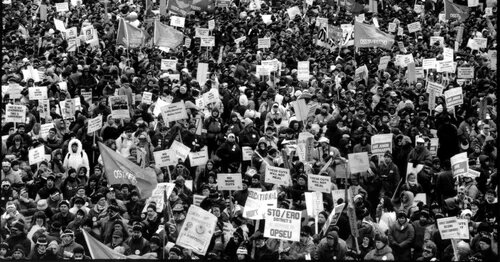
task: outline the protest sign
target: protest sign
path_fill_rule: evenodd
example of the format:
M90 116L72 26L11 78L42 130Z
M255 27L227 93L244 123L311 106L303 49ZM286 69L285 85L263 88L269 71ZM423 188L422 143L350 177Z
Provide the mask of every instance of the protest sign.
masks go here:
M142 95L142 101L140 102L147 104L152 104L152 94L153 93L149 92L144 91Z
M44 147L43 145L36 148L32 149L29 150L28 154L29 164L32 165L39 163L43 161L45 156L45 145Z
M357 219L355 209L351 207L348 207L347 211L347 215L349 219L349 223L351 231L351 234L355 237L359 237L359 230L357 224Z
M308 132L301 132L298 137L297 144L297 152L296 152L298 156L300 161L309 161L311 158L311 153L314 147L314 141L315 141L314 137L315 136Z
M468 170L468 174L464 174L463 176L465 177L469 177L473 179L475 179L480 176L480 172L469 168Z
M271 44L271 38L258 38L258 48L270 48Z
M244 146L240 149L242 149L242 157L243 161L250 161L252 158L253 153L253 149L249 146Z
M185 23L185 18L183 17L175 16L171 16L170 19L170 26L179 27L184 27Z
M64 12L69 11L69 3L67 2L62 2L58 3L55 3L56 11L57 12Z
M390 56L384 56L380 58L380 61L378 67L379 70L384 70L386 69L391 58Z
M306 121L307 119L307 115L309 111L309 110L304 99L297 99L293 104L295 115L297 121Z
M422 65L423 69L435 69L437 65L437 63L436 58L429 58L427 59L423 59L422 61Z
M166 167L174 165L177 163L177 160L175 152L171 149L167 149L165 150L157 151L153 152L154 159L155 163L155 166L158 168L162 167Z
M454 52L452 48L450 48L444 47L443 50L443 60L446 61L454 61Z
M190 148L181 143L176 140L175 139L170 148L171 151L172 149L175 153L176 160L181 159L183 162L188 157L189 153L191 150Z
M487 48L487 38L479 37L475 37L473 40L479 49L480 48Z
M29 93L29 99L32 100L37 100L48 99L47 92L47 86L44 86L40 87L31 87L28 89Z
M457 74L458 78L461 78L470 79L474 78L474 68L472 67L458 67L457 70Z
M322 229L323 233L325 233L327 232L330 225L336 225L339 218L346 204L344 203L343 203L339 205L336 205L330 214Z
M189 155L190 164L192 167L197 166L204 166L208 161L208 150L207 146L205 146L198 152L190 152Z
M241 173L225 174L221 173L217 174L217 180L218 190L228 190L233 191L242 190L242 177Z
M103 122L102 119L102 115L99 115L96 117L88 120L88 128L87 133L90 134L101 129L102 127Z
M331 192L333 203L336 204L339 199L342 199L344 203L345 201L346 203L345 194L345 190L343 189L339 190L332 190ZM348 190L348 198L351 199L352 197L352 191Z
M371 137L371 150L372 154L378 155L379 159L384 155L386 151L388 151L392 153L392 134L378 134L380 135L375 135Z
M438 36L431 36L430 39L430 43L429 45L431 46L435 44L435 43L439 43L440 48L441 47L444 47L444 37Z
M215 46L215 37L213 36L205 36L200 38L200 46L203 47L211 47Z
M320 212L324 210L323 203L323 194L320 192L306 192L304 193L306 204L307 212L308 216L312 216L313 217L317 216Z
M453 61L446 61L442 60L444 61L437 61L436 67L436 71L439 72L443 72L454 73Z
M424 71L422 67L415 67L415 75L416 79L424 79L425 77Z
M310 76L309 72L310 68L309 61L300 61L298 62L297 71L297 79L300 81L308 81Z
M167 122L175 121L179 120L186 119L188 118L185 105L184 102L180 102L172 103L165 106L161 108L161 113L164 121Z
M429 150L432 156L436 156L437 155L437 151L439 143L439 138L430 138L430 143Z
M120 96L110 96L109 98L109 102L111 109L112 117L115 119L128 119L130 118L130 114L128 102L128 99L126 95L122 95Z
M256 65L256 75L260 77L263 76L270 76L270 71L268 67L260 65Z
M290 20L294 20L295 16L298 15L300 16L301 14L301 12L298 6L294 6L294 7L289 8L288 7L287 12L290 18Z
M161 70L171 70L175 71L176 70L176 66L178 61L177 59L161 59Z
M426 92L430 94L432 93L436 95L437 96L441 96L443 92L444 88L443 86L437 83L429 81L427 87Z
M395 24L397 23L389 23L388 26L388 31L391 32L396 32L397 25Z
M427 204L427 198L425 193L419 193L415 195L414 200L414 202L415 206L418 202L422 202L424 205Z
M208 21L208 29L211 30L215 29L215 21L216 20L212 19Z
M215 228L217 221L217 217L209 212L197 206L191 205L188 211L184 222L180 231L177 239L176 244L182 247L190 249L195 253L201 255L205 255L212 238Z
M326 193L330 193L331 189L331 180L330 176L325 176L309 174L307 175L308 181L308 190L321 192Z
M208 63L198 63L196 78L196 80L200 85L204 85L205 84L207 80L208 70Z
M452 166L452 172L454 177L458 176L467 175L469 171L468 161L467 152L465 152L457 154L450 158L451 168Z
M451 108L455 106L457 106L463 104L463 94L462 87L457 87L459 88L453 88L448 90L444 92L445 99L447 108Z
M450 239L459 238L459 228L458 219L455 217L445 217L447 218L443 218L437 219L438 230L439 230L441 237L441 239Z
M268 25L272 23L272 15L270 14L261 14L262 20L266 25Z
M5 122L24 123L26 120L26 106L22 105L17 105L7 104L6 107L6 111Z
M210 33L210 30L207 28L195 28L195 37L198 38L204 37L208 37Z
M42 124L40 127L40 135L43 139L47 139L46 138L48 134L50 129L53 128L54 128L54 123L45 123L47 124Z
M288 169L270 166L271 165L266 165L265 174L265 182L268 183L279 185L290 186L291 179L290 174L290 170Z
M300 241L301 221L301 211L296 211L278 208L269 208L266 213L265 220L264 237L272 238L277 239L289 241Z
M469 223L468 219L457 219L457 221L459 226L458 237L460 239L465 239L469 240L470 239L469 228Z
M218 102L220 100L219 95L219 93L217 89L209 89L211 90L203 94L203 102L205 105L209 105L209 104Z
M257 220L264 219L264 216L268 208L276 208L277 206L278 193L274 190L272 191L258 192L254 189L248 189L248 195L243 212L243 217L253 220Z
M424 10L424 6L422 5L415 4L414 7L414 11L418 14L422 13Z
M203 195L199 195L195 194L193 196L193 205L198 206L200 206L201 202L207 197Z
M354 153L348 154L348 159L349 169L352 174L356 173L365 172L369 169L369 164L368 153L366 152L362 152L358 153Z
M409 24L408 25L408 29L410 33L414 33L415 32L420 31L422 30L420 22L416 21L418 22L416 22Z

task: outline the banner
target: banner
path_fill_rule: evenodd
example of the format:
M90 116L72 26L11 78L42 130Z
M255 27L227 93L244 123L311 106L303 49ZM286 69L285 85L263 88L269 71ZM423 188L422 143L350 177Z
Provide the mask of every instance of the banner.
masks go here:
M102 127L103 122L102 119L102 115L99 115L96 117L88 120L88 127L87 134L90 134L101 129Z
M348 154L348 163L351 174L357 173L364 172L368 171L369 167L369 165L368 152L361 152L359 153L354 153Z
M388 151L392 153L392 134L378 134L380 135L375 135L371 137L371 150L372 154L379 155L379 158L384 155L386 151Z
M156 19L154 23L154 32L153 43L158 46L172 49L178 47L183 42L184 38L184 34L181 32L169 26L165 25L161 23ZM171 2L173 1L168 1Z
M453 239L458 238L460 237L459 233L459 229L458 220L456 217L446 217L448 218L443 218L437 219L437 223L438 229L443 240L448 239Z
M242 190L242 177L241 173L227 174L219 174L221 173L217 174L217 182L218 190L226 190L233 191Z
M176 160L181 159L182 163L187 158L191 149L185 145L181 143L176 140L174 140L170 148L171 151L172 149L175 153Z
M330 225L336 225L345 206L345 203L343 203L339 205L336 205L330 214L322 229L324 235L327 232Z
M128 48L133 48L140 47L143 43L145 39L145 35L143 31L140 29L135 27L127 22L123 19L120 19L118 28L117 33L117 37L116 44L118 45L122 45Z
M190 152L189 154L189 158L191 167L198 166L204 166L208 161L208 150L207 146L202 147L199 152Z
M5 122L22 123L26 122L26 106L22 105L16 105L8 104L7 103L6 108Z
M467 19L469 15L469 11L467 6L466 6L455 4L450 0L444 0L444 4L445 18L447 20L451 18L456 18L459 22L463 22Z
M180 231L177 239L176 244L182 247L190 249L195 253L204 256L206 253L214 232L217 221L217 217L209 212L195 205L191 205L188 211L184 222Z
M314 217L324 210L323 201L323 194L320 192L304 192L305 199L306 203L307 212L308 216Z
M157 151L153 152L154 159L155 163L155 167L159 168L164 167L172 166L177 164L177 160L175 152L171 149L167 149L165 150Z
M269 208L266 213L265 222L264 237L272 238L277 239L289 241L300 241L301 223L301 211L294 211L285 209L277 208Z
M45 156L45 148L43 145L36 148L32 149L29 150L28 154L29 160L29 164L32 165L39 163L43 161Z
M445 99L447 108L451 108L455 106L457 106L463 104L463 92L462 87L457 87L459 88L453 88L448 90L444 92Z
M164 121L167 122L176 121L188 118L185 105L183 101L180 102L172 103L165 106L161 108L161 113Z
M308 179L308 190L326 193L330 193L331 191L331 180L330 176L325 176L309 174L307 175Z
M195 13L195 11L213 13L215 9L215 0L202 0L198 1L182 0L171 0L166 2L168 2L167 9L173 12L182 16L186 16Z
M114 151L100 142L98 142L99 150L100 150L107 180L109 185L118 184L130 184L135 185L138 189L142 199L150 197L152 195L152 191L156 188L157 182L156 173L154 169L150 168L142 168L132 162L118 153Z
M355 21L354 30L354 43L357 48L366 47L378 47L388 49L390 50L395 41L394 40L394 36L383 32L375 27L370 25L364 24Z
M468 161L467 152L465 152L457 154L450 158L451 168L452 166L452 172L454 177L459 176L467 175L469 171Z
M128 99L126 95L122 95L120 96L110 96L109 98L109 102L111 110L112 117L115 119L128 119L130 118L130 114L128 102Z
M290 170L288 169L270 166L271 165L266 165L265 174L265 182L268 183L279 185L290 186L291 179L290 174Z
M257 220L264 219L264 216L268 208L276 208L277 206L278 193L275 190L271 191L260 192L254 191L257 189L248 188L248 195L243 212L243 217L249 219L253 220Z

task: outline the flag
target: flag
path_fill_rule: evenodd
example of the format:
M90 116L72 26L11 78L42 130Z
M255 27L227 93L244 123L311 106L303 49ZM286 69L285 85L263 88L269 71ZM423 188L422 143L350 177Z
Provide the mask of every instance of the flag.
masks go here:
M467 6L455 4L451 1L449 0L444 0L445 18L445 19L456 18L457 18L459 22L463 22L467 19L469 15L469 11Z
M124 19L121 19L119 23L116 42L118 45L122 45L128 48L133 48L140 47L144 42L145 36L144 31L140 29L135 27L124 21Z
M92 259L126 259L126 256L112 249L96 239L86 232L86 230L82 230L82 231Z
M169 26L165 25L161 23L157 20L155 20L154 29L154 34L153 41L154 45L156 45L162 47L167 47L172 49L177 47L178 46L183 43L184 38L184 34L177 30Z
M197 11L202 12L206 12L210 14L215 11L215 0L198 0L194 1L186 0L171 0L167 2L167 8L169 11L182 16L186 16L190 14L194 14L196 10Z
M112 150L100 142L98 142L99 147L104 165L107 179L110 185L117 184L131 184L137 187L142 198L146 198L150 197L157 184L156 172L151 168L142 168L127 159L118 153Z
M377 28L372 25L362 24L364 23L355 22L354 29L354 43L356 48L365 47L379 47L384 48L390 50L395 41L394 40L394 36L383 32Z

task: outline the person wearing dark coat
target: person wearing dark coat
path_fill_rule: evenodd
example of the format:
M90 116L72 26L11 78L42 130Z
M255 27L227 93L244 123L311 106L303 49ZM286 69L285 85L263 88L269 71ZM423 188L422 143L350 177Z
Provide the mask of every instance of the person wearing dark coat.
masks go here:
M437 135L439 139L439 146L437 154L442 163L446 159L448 159L460 152L459 145L458 135L458 131L457 127L450 122L450 115L446 114L442 116L443 124L439 127L437 131Z
M18 245L22 246L23 250L25 254L30 254L31 250L31 242L27 237L27 235L24 228L26 226L20 221L15 221L10 229L11 233L10 237L6 239L6 243L10 246L8 247L14 247ZM12 255L12 253L7 253L8 256Z

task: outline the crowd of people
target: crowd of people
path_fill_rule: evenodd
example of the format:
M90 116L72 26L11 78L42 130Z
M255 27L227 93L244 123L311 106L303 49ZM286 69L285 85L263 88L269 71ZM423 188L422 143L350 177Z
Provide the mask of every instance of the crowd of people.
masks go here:
M68 12L55 12L58 0L2 1L2 138L0 260L97 259L91 254L83 231L118 253L153 259L210 259L249 260L267 259L439 261L498 261L498 250L497 101L496 41L497 1L478 1L479 5L468 8L467 18L461 21L454 17L443 19L444 0L317 1L216 1L214 10L194 12L185 16L185 27L175 27L190 40L168 50L153 45L149 38L138 48L127 48L116 43L118 26L122 19L152 36L154 18L167 25L175 13L159 11L161 1L71 1ZM277 207L306 212L305 192L309 192L308 176L312 174L331 177L331 190L350 189L349 199L334 199L330 193L323 193L323 210L315 217L302 215L299 242L264 237L265 219L257 223L242 216L249 190L278 191ZM141 168L155 169L158 183L167 182L176 184L162 212L158 212L157 203L148 202L137 187L129 183L111 185L98 145L99 141ZM331 49L317 46L318 18L326 18L331 26L352 25L361 13L364 22L388 33L389 23L396 23L403 31L390 33L406 48L357 48L353 45L337 46ZM191 206L196 204L218 218L207 253L201 254L175 243ZM426 70L425 77L410 81L407 67L401 66L395 59L397 55L413 54L415 66L421 67L423 58L443 59L443 45L429 43L431 36L444 36L444 46L455 49L453 59L457 67L473 67L474 78L459 79L458 74ZM169 149L176 140L195 152L208 150L208 161L203 166L193 166L189 158L167 167L158 167L153 152ZM54 19L63 20L66 28L92 26L100 39L97 45L82 42L74 51L68 51L67 35L55 28ZM438 219L449 217L467 219L468 238L443 240L437 224ZM464 103L449 109L443 96L430 95L426 88L431 81L449 89L462 86ZM187 118L168 122L155 109L156 104L185 103ZM217 177L219 173L242 173L242 189L230 192L218 190ZM287 186L268 183L265 176L267 167L289 168L292 182ZM351 153L369 152L369 171L350 174L347 160ZM107 98L117 95L127 96L129 117L115 118ZM376 134L392 134L392 148L382 154L372 154L371 139ZM469 168L480 175L455 175L449 158L465 152ZM209 35L216 37L214 47L201 47L195 28L208 28L211 20L216 22ZM314 140L305 160L297 152L297 140L302 133L312 134ZM8 122L7 105L26 105L25 122ZM268 76L258 75L257 68L264 60L277 60L280 66ZM47 87L48 109L40 100L30 100L30 87ZM309 80L298 79L297 61L310 61ZM335 206L348 203L335 223L322 230ZM30 150L43 146L47 159L30 165ZM74 115L67 116L59 102L79 99ZM87 133L89 120L102 115L103 127L94 133ZM304 119L298 120L295 103L303 99L310 110ZM198 63L208 63L206 83L198 82ZM213 89L219 96L214 103L200 104L200 98ZM486 48L472 48L467 40L478 37L487 39ZM161 59L177 59L174 69L162 70ZM258 38L271 38L270 48L258 48ZM410 33L406 25L420 21L422 30ZM290 20L288 9L297 5L301 13ZM354 77L363 64L369 69L364 78ZM383 56L392 57L386 68L378 68ZM251 159L242 159L247 146L253 150ZM142 102L144 92L152 93L151 103ZM462 40L455 46L459 26L463 28ZM37 77L25 73L30 67L39 71ZM42 126L53 122L53 127L42 135ZM194 203L193 195L204 196L201 202ZM469 1L454 0L456 4L467 6ZM431 150L431 141L438 140L437 149ZM349 214L347 206L354 209L355 219ZM40 9L46 10L43 20Z

